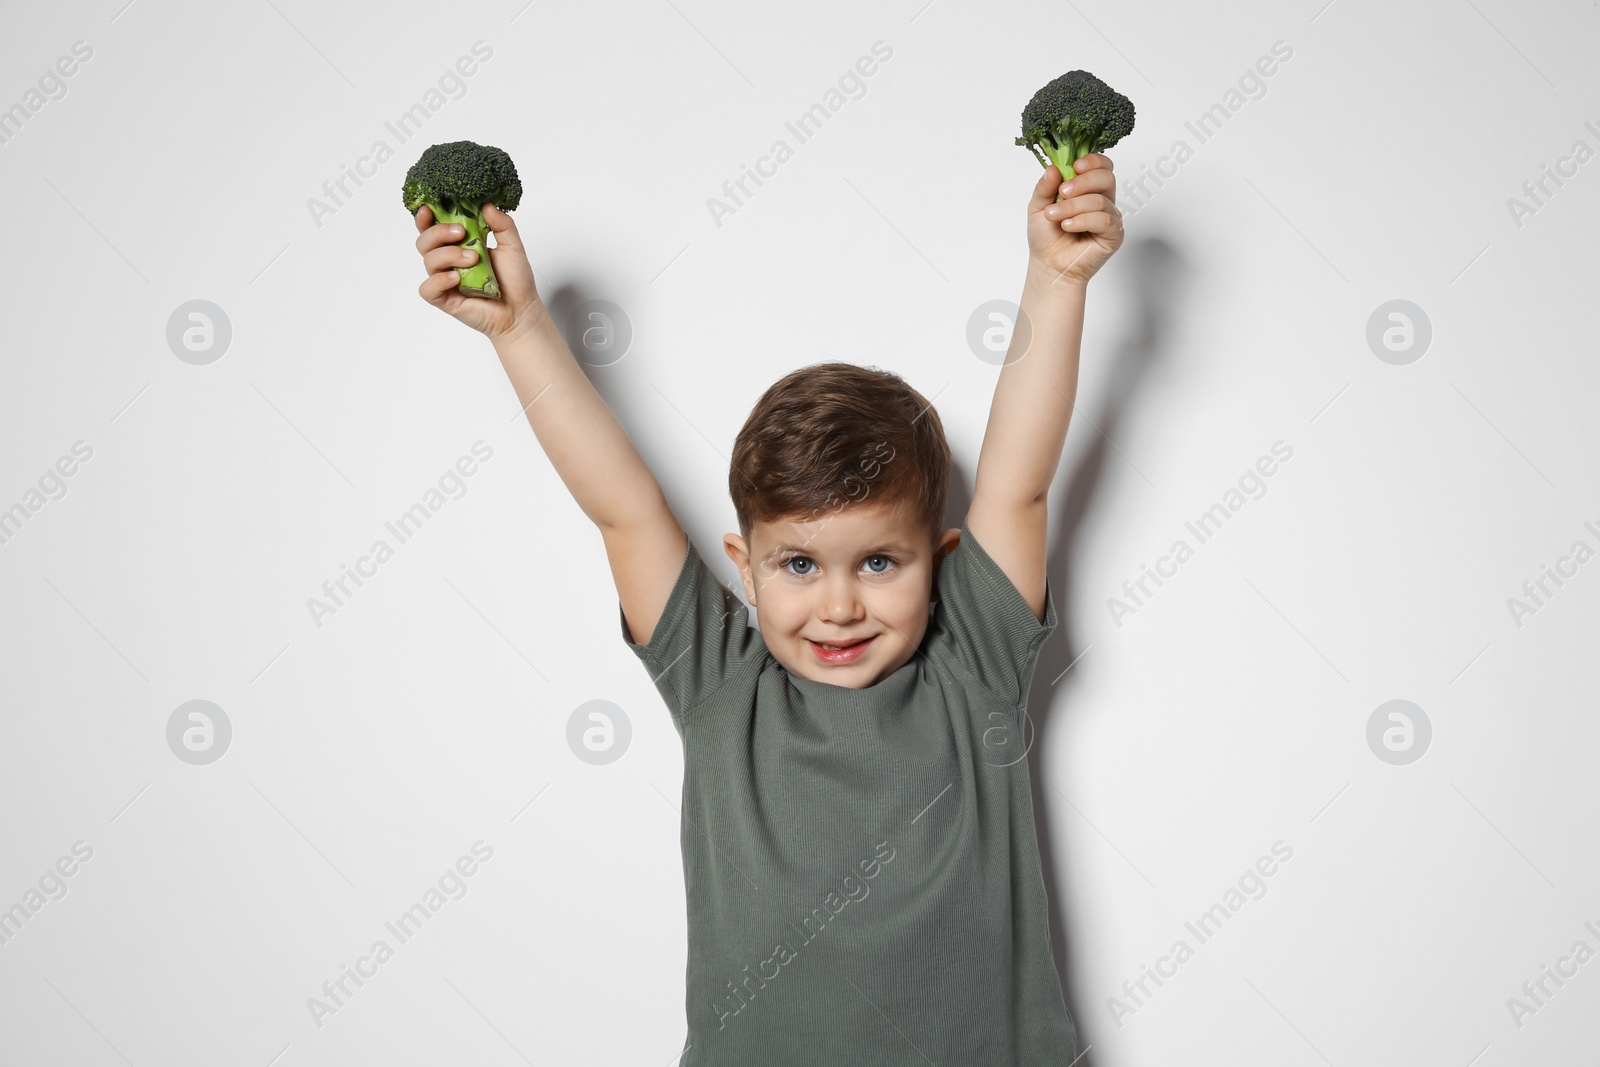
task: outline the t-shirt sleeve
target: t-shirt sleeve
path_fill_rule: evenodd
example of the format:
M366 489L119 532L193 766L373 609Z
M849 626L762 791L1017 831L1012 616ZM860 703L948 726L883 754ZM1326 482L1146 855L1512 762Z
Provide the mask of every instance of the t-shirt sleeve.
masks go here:
M1046 582L1044 619L1040 622L1018 589L972 534L964 518L959 543L941 562L936 581L939 602L931 628L936 649L956 655L961 665L986 688L1016 707L1023 704L1040 645L1058 624L1053 597Z
M648 645L635 642L619 600L618 605L622 639L644 664L675 718L695 709L738 673L758 651L759 633L748 626L749 607L733 592L717 580L690 540L680 572Z

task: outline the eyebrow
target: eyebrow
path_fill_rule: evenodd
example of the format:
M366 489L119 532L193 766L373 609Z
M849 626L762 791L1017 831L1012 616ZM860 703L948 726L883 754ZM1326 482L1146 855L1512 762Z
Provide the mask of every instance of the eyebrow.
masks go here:
M908 557L914 557L917 553L909 546L894 542L879 545L859 553L864 556L879 554L892 553ZM807 553L807 548L803 545L793 545L786 542L776 545L763 559L769 560L785 552Z

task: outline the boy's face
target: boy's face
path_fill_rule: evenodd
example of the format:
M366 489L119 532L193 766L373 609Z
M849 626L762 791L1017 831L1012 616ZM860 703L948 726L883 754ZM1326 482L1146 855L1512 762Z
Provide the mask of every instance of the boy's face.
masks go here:
M861 503L817 516L814 520L763 522L753 526L749 545L739 534L725 535L725 550L741 571L748 598L757 611L762 638L774 657L790 672L812 680L849 688L869 688L915 656L926 629L937 564L960 539L959 528L944 530L935 541L906 508ZM844 645L864 639L864 645L841 654L830 654L822 645Z

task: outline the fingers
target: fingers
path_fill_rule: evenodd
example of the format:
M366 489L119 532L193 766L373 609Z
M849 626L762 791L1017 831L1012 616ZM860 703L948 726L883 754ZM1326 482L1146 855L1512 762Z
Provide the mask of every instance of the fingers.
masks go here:
M445 224L441 223L429 226L422 230L415 242L418 251L425 255L431 250L447 245L459 243L466 235L458 224ZM430 210L425 205L419 212Z
M465 232L452 224L432 224L433 217L430 207L424 203L413 219L420 233L416 242L417 250L425 255L432 250L445 245L460 243ZM484 218L495 235L497 248L504 247L526 255L512 217L492 204L485 204L483 210Z
M1060 225L1063 230L1076 233L1090 232L1095 233L1104 233L1114 229L1114 220L1118 217L1107 211L1089 211L1061 220Z
M1061 173L1055 164L1051 163L1044 171L1032 192L1029 210L1030 214L1048 204L1055 202L1058 190L1062 180Z
M1055 197L1089 193L1101 193L1114 200L1116 183L1112 161L1102 153L1089 153L1073 163L1073 173L1062 179L1060 169L1053 163L1047 167L1033 190L1029 213L1057 203ZM1058 219L1065 216L1057 214Z
M451 227L444 225L434 225L431 209L424 203L413 218L419 232L416 245L423 258L429 274L419 286L418 292L428 303L442 307L447 297L460 283L459 273L449 268L456 260L450 248L444 247L462 235L451 235ZM464 249L455 248L455 253L468 252ZM471 253L469 258L475 258L476 253Z
M1063 184L1064 195L1069 197L1090 192L1101 193L1111 199L1115 198L1116 181L1114 173L1107 167L1097 167L1076 175ZM1085 155L1084 161L1093 157Z
M1081 195L1072 196L1065 200L1045 207L1046 217L1058 221L1063 221L1087 213L1110 213L1114 203L1110 197L1099 193L1088 193Z
M477 262L478 254L475 250L462 247L457 242L465 235L456 225L439 224L429 226L419 235L417 242L428 276L419 287L419 293L430 303L441 305L449 293L459 285L461 271ZM419 212L419 217L429 209L425 205Z
M448 297L458 287L460 280L459 273L453 269L430 274L419 286L418 293L430 304L443 307Z
M1102 153L1088 153L1074 162L1074 169L1079 175L1095 169L1104 169L1108 171L1115 169L1111 159Z
M423 255L423 263L430 273L453 268L465 269L478 261L478 254L475 250L452 244L432 248Z
M1112 196L1100 193L1084 193L1045 207L1044 212L1046 217L1058 223L1062 231L1104 233L1120 225L1121 214ZM1092 173L1102 174L1107 172L1096 171ZM1074 189L1080 183L1074 181Z
M482 209L484 218L495 235L496 249L506 249L526 256L526 252L517 231L515 223L509 214L492 204L485 204Z

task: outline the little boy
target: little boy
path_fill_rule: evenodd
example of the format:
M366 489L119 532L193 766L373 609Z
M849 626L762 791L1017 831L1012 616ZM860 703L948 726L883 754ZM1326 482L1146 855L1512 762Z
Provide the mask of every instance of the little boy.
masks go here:
M736 439L729 485L741 533L723 538L760 627L747 627L748 607L715 578L670 511L661 488L569 351L539 298L514 221L494 206L483 211L498 243L489 253L504 299L463 296L455 269L475 262L459 231L418 210L416 245L428 270L421 297L490 337L540 443L583 512L599 526L616 584L622 639L647 667L684 743L681 843L688 904L687 1067L890 1065L957 1067L1069 1067L1080 1055L1053 958L1025 751L1025 702L1039 647L1058 622L1046 580L1047 493L1060 457L1075 395L1086 284L1124 239L1111 160L1094 153L1079 160L1068 183L1052 164L1034 188L1026 214L1030 257L1011 350L999 374L968 512L959 528L943 529L951 457L937 412L897 375L844 363L813 364L785 376L762 395Z

